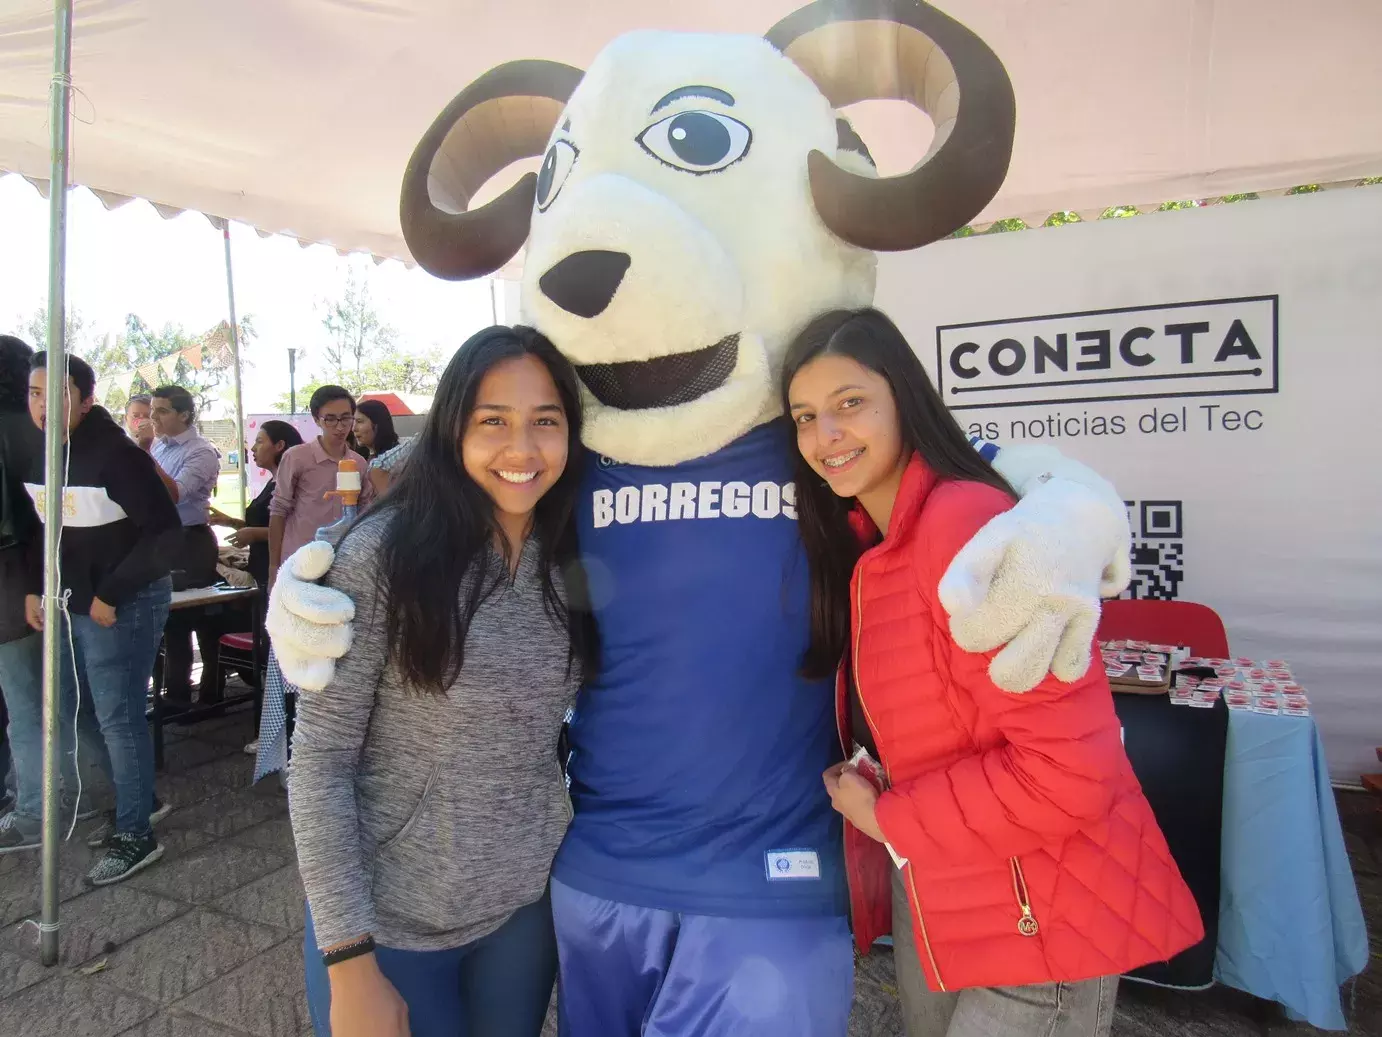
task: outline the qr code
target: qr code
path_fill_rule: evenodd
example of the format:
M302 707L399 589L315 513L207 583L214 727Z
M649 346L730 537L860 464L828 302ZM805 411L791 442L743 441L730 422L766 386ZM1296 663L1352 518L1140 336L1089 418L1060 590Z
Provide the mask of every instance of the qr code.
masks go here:
M1132 579L1123 597L1135 599L1177 600L1184 577L1183 505L1181 501L1126 501L1133 540L1131 554Z

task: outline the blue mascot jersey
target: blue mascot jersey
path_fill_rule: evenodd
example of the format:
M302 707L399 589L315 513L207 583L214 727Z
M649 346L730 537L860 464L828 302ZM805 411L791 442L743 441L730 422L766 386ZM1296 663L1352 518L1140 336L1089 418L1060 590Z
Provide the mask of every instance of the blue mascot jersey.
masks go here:
M570 729L570 776L575 816L554 866L553 876L570 887L608 900L671 911L722 916L838 915L847 912L841 821L831 807L820 775L841 757L833 708L833 681L808 681L797 675L809 638L807 564L796 526L791 426L782 419L759 427L714 455L664 469L592 460L579 498L579 537L601 635L601 673L580 695Z

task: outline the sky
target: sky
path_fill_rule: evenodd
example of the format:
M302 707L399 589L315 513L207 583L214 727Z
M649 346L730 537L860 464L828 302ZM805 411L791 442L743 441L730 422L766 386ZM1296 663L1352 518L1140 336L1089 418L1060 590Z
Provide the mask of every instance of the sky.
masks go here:
M340 297L352 269L366 279L380 320L396 329L399 352L422 353L436 346L446 358L474 331L493 322L490 282L448 283L392 260L376 265L370 256L343 257L327 246L300 247L294 239L277 236L262 238L246 224L231 224L236 314L252 317L257 336L245 346L243 384L245 413L267 412L288 389L288 347L298 348L297 385L305 384L318 367L327 333L321 323L325 300ZM96 339L122 331L127 313L136 313L152 328L177 323L193 333L203 333L228 317L223 238L204 216L191 212L165 220L147 202L135 201L108 212L90 192L78 187L69 194L68 223L67 308L83 317L86 333ZM48 202L21 177L0 175L0 333L16 333L48 299ZM234 406L228 392L224 407Z

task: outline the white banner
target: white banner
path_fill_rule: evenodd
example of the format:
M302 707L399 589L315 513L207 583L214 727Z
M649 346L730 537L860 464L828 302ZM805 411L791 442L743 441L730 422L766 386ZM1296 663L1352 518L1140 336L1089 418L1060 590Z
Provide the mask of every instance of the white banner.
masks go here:
M1382 743L1382 477L1377 446L1382 395L1382 187L1368 187L943 242L914 253L885 256L880 263L878 305L901 325L965 429L999 443L1048 442L1112 479L1130 504L1135 536L1135 596L1201 601L1223 615L1235 655L1289 660L1309 693L1335 779L1351 781L1379 768L1373 749Z
M310 414L301 413L293 415L270 413L258 413L245 416L245 431L249 446L252 445L262 422L269 420L287 421L301 434L304 442L308 442L319 435L320 431ZM247 492L250 499L255 498L268 482L272 473L255 465L251 453L247 451L246 456L248 460L247 479Z

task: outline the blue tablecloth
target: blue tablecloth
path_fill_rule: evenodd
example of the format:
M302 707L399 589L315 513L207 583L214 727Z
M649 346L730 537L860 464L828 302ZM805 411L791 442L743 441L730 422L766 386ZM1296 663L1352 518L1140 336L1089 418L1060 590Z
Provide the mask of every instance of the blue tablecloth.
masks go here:
M1313 718L1264 715L1230 710L1224 787L1221 901L1215 973L1220 982L1285 1005L1292 1017L1325 1029L1347 1029L1339 995L1339 987L1363 969L1369 958L1367 935L1320 740Z

